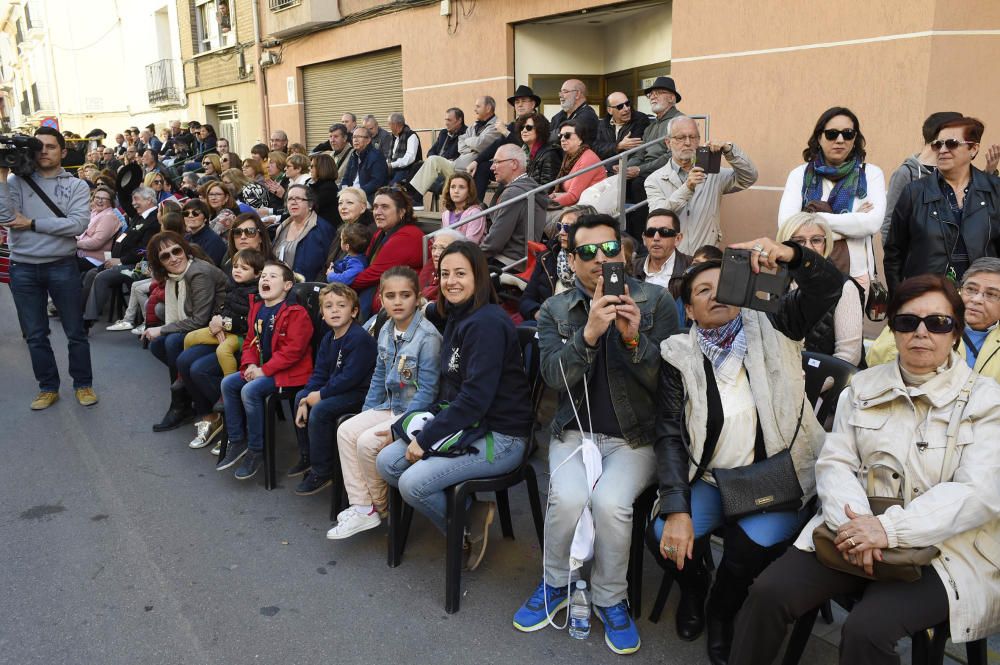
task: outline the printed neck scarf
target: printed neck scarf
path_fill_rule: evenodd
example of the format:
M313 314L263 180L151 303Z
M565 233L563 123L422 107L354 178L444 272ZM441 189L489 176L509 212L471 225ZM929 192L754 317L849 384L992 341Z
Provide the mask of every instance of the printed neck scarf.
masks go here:
M743 363L747 348L746 340L743 325L742 316L737 316L734 320L720 327L713 329L705 329L697 326L697 338L700 349L712 364L718 378L731 382L735 380Z
M863 163L860 163L856 157L835 167L826 164L825 159L821 153L807 164L803 180L802 197L803 208L808 202L823 200L823 180L827 179L835 183L830 195L826 200L835 214L852 212L854 200L867 198L867 180Z

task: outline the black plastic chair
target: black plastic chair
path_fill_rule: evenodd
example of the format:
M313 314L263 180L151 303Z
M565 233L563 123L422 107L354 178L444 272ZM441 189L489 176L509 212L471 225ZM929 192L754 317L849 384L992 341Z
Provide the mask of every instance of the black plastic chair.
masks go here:
M814 408L817 420L828 432L832 427L832 420L841 393L849 384L854 374L858 371L857 367L836 357L809 351L802 351L802 364L805 375L805 393ZM821 390L827 379L832 379L832 385L825 391Z
M507 538L513 538L508 490L522 482L526 483L538 542L543 545L544 518L535 470L529 462L534 449L535 422L533 418L527 449L521 463L514 471L500 476L469 480L447 488L446 587L445 611L450 614L457 612L460 606L462 551L464 531L467 521L466 505L468 497L480 493L495 492L502 533ZM404 502L397 488L389 487L389 530L387 562L390 568L399 566L405 546L414 509ZM535 328L518 328L518 336L529 381L532 413L536 414L542 391L538 345Z
M930 629L931 637L928 630L922 630L910 636L912 644L911 662L915 665L943 665L945 646L950 633L949 623L946 621ZM784 665L798 665L812 632L820 607L817 607L803 615L795 622L782 663ZM987 639L982 639L966 643L967 665L987 665L988 657ZM835 598L836 602L850 611L857 599L848 597Z
M633 519L631 541L627 574L627 589L630 613L633 619L639 619L642 609L642 587L644 547L644 534L650 520L650 514L658 493L658 486L654 484L646 488L639 496L633 504Z
M346 506L346 501L347 497L344 482L342 469L339 454L333 456L333 474L331 492L331 499L330 520L334 521L336 517ZM339 443L337 440L337 432L342 424L357 414L353 413L348 413L339 417L337 421L337 429L334 433L334 441L337 446L339 452Z

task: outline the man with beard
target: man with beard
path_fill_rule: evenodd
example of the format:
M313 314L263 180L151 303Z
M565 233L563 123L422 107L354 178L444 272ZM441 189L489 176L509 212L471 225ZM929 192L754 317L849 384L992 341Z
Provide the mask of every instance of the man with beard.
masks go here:
M596 136L599 121L595 111L587 103L587 90L585 85L581 80L571 79L563 83L559 92L559 97L561 110L551 120L550 142L559 146L559 129L564 121L572 119L582 121L583 125L578 127L577 134L583 138L586 143Z

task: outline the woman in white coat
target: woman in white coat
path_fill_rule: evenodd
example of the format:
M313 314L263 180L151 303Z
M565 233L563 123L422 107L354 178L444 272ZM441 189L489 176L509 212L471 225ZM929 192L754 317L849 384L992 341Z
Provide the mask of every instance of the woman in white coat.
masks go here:
M858 118L851 110L843 107L834 107L825 111L819 118L803 152L804 163L790 171L779 207L778 225L799 211L818 212L830 226L837 240L844 240L846 253L839 242L832 248L830 260L867 290L874 261L872 238L879 230L885 213L886 191L884 174L879 167L866 163L865 138L861 131Z
M828 435L816 465L816 481L821 510L802 532L792 548L761 574L751 589L737 621L730 665L773 662L790 623L835 595L861 596L842 628L840 663L898 664L897 640L948 620L953 641L964 642L984 638L1000 627L1000 413L1000 386L993 379L976 375L954 351L962 334L964 305L952 282L939 275L924 275L905 280L894 293L887 312L900 353L897 361L859 372L840 398L833 433ZM870 574L886 549L936 546L941 551L913 582L870 581L860 573ZM836 533L837 549L859 572L855 574L824 566L814 552L813 530L824 523ZM871 515L868 496L901 497L905 505L893 506L877 517ZM953 417L957 418L955 444L949 453L946 432Z

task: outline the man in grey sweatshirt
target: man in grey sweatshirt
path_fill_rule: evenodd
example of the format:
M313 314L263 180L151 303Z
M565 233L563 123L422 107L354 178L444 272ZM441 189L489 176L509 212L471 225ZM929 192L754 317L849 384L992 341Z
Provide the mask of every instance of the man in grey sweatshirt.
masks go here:
M491 209L489 216L491 224L488 233L481 241L480 247L489 259L496 259L506 265L526 257L526 236L533 241L540 240L546 221L546 206L547 198L544 193L537 193L532 200L526 199L503 208ZM503 188L497 201L497 205L538 187L538 183L526 174L526 156L524 150L515 144L506 144L499 148L493 160L492 169L496 180ZM534 206L532 230L528 229L529 204Z
M78 401L85 406L96 404L98 399L92 388L92 375L89 345L82 315L80 277L76 259L76 237L85 231L89 222L89 186L60 166L66 154L65 138L56 130L42 126L34 134L41 143L41 150L35 155L36 171L28 177L22 177L0 170L0 220L8 231L11 254L10 285L21 328L27 339L33 369L40 391L30 405L33 410L45 409L58 400L60 378L50 340L46 305L49 296L58 311L68 343L69 369ZM63 213L59 216L28 184L29 177Z

